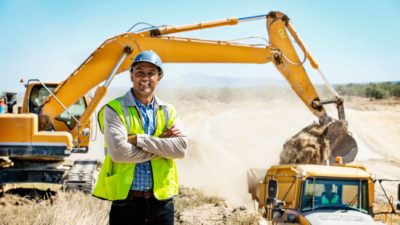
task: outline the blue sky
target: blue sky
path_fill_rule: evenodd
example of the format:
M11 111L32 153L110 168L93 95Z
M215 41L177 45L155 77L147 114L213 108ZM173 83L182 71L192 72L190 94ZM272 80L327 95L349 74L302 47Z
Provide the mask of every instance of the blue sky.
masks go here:
M400 80L400 73L397 68L400 64L400 45L398 41L400 34L400 1L394 0L349 0L255 1L251 0L245 1L206 0L202 1L131 1L108 1L104 0L90 1L67 0L63 1L43 0L32 1L28 0L0 0L0 25L1 29L0 42L0 91L23 91L23 86L19 83L19 79L39 78L44 81L62 81L73 71L106 39L124 32L133 24L139 22L146 22L156 25L181 25L232 17L243 17L268 13L270 11L281 11L288 15L303 40L320 64L323 72L332 83L391 81ZM195 72L213 75L236 77L257 77L264 76L274 79L283 79L272 64L258 65L233 65L229 64L217 65L169 64L165 66L166 79L172 78ZM251 36L259 36L266 37L265 21L256 21L237 26L181 34L185 36L208 39L225 40ZM127 86L128 76L121 76L114 81L114 86ZM307 64L306 68L313 80L319 82L318 76Z

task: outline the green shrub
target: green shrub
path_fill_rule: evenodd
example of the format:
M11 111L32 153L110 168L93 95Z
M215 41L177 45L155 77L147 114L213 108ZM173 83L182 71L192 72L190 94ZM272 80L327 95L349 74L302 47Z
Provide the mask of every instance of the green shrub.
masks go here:
M358 84L349 83L351 84L339 85L335 85L335 87L338 93L343 96L356 96L367 97L377 99L383 99L387 98L391 96L398 97L400 97L400 82L384 82L380 83Z
M400 97L400 83L396 83L398 84L394 87L392 92L391 95L396 97Z
M366 96L371 98L380 99L384 99L390 96L390 92L389 91L384 89L380 87L368 87L366 90Z

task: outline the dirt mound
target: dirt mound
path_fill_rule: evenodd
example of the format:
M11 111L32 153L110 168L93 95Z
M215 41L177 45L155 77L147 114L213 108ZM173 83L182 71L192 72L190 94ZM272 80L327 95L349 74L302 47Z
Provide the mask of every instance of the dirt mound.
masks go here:
M174 198L175 204L175 223L182 225L195 225L199 224L208 225L231 224L229 225L242 224L257 224L260 219L260 215L256 212L248 210L245 206L232 207L227 204L224 199L216 196L207 196L201 191L191 188L180 187L180 194Z
M284 144L283 149L280 155L280 164L324 164L328 158L330 153L329 150L329 140L324 137L324 133L328 125L322 125L314 123L303 129L295 135Z
M196 225L200 224L207 225L223 225L227 224L231 225L248 224L258 224L259 219L259 215L255 212L251 213L244 207L240 207L234 208L229 207L224 204L206 204L190 209L185 210L181 212L177 212L175 215L176 219L175 218L176 224L185 225Z

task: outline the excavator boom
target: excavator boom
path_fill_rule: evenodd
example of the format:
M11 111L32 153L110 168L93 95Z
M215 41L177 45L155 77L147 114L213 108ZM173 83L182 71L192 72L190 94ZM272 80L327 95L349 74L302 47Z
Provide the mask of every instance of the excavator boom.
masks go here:
M108 40L101 45L73 74L56 89L54 93L56 97L63 100L63 104L68 107L75 102L88 91L105 81L120 57L124 54L124 49L129 46L133 52L126 56L116 73L118 74L127 70L133 58L141 51L151 49L159 54L164 63L266 63L272 60L271 52L266 48L257 48L244 45L236 45L226 42L207 41L184 38L162 37L144 37L129 33L126 33ZM65 110L53 99L51 98L43 107L43 113L53 118L57 116ZM70 90L75 90L72 94Z
M271 46L260 47L223 41L205 40L164 36L168 34L210 28L227 25L236 25L240 19L234 18L203 23L173 27L165 27L137 33L125 33L114 37L107 40L89 56L87 60L73 72L71 76L62 83L54 92L56 97L63 100L63 104L68 107L90 90L106 80L123 54L127 54L117 70L117 74L127 70L133 58L140 52L146 50L154 50L165 63L266 63L273 62L291 85L294 90L312 112L318 117L327 116L322 106L313 108L313 102L319 100L318 96L305 71L301 61L297 55L286 30L285 21L277 17L277 13L257 17L268 18L268 32ZM53 118L65 110L51 97L43 107L43 113ZM123 52L128 46L132 50L128 53Z

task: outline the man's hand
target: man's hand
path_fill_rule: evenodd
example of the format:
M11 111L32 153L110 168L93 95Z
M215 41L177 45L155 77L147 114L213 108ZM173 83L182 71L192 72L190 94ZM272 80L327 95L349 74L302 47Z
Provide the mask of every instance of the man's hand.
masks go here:
M182 136L182 132L177 128L173 125L164 132L160 137L163 138L177 137ZM135 135L129 135L128 138L128 142L136 146L137 146L137 136Z
M172 126L165 131L160 137L164 138L177 137L182 136L182 132L177 128L176 128L175 125Z
M129 135L128 138L128 142L136 146L137 144L137 136L135 135Z

